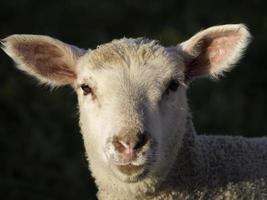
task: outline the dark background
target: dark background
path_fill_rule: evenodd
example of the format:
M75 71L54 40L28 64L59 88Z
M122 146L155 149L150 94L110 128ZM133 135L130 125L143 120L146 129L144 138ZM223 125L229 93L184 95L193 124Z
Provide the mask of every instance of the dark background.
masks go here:
M196 1L190 0L179 1L177 0L151 1L123 0L99 0L95 1L85 0L63 0L59 1L51 0L42 1L30 0L0 0L0 38L16 33L46 34L60 39L66 42L85 48L94 48L99 44L107 42L115 38L144 36L160 40L163 45L172 45L182 41L201 29L214 25L230 23L243 23L247 24L254 37L245 56L235 69L220 81L200 80L193 83L189 92L190 104L193 111L197 130L202 133L211 134L226 134L252 136L260 136L267 135L267 103L267 54L267 1L253 0L217 0ZM82 140L78 126L77 102L74 92L69 88L56 89L51 92L49 88L38 85L36 80L32 79L15 69L13 62L0 50L0 198L4 200L50 200L95 199L96 188L88 170Z

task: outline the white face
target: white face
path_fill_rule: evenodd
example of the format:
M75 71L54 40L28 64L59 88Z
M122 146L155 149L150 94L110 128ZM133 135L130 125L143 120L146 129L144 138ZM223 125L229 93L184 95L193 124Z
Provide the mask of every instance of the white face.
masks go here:
M92 51L89 55L85 55L78 64L78 77L76 85L76 90L78 97L80 113L80 124L84 139L86 148L90 162L97 162L103 166L104 165L118 178L123 181L136 181L148 175L159 173L162 168L167 164L164 160L167 157L175 156L175 150L180 146L185 127L187 109L186 96L186 86L184 82L184 67L183 63L173 62L169 61L169 65L163 62L162 58L152 60L145 63L132 61L130 65L122 66L122 62L110 63L104 63L103 66L95 66L95 63L91 62L90 56L95 53ZM127 149L127 142L133 145ZM139 142L139 148L133 148Z

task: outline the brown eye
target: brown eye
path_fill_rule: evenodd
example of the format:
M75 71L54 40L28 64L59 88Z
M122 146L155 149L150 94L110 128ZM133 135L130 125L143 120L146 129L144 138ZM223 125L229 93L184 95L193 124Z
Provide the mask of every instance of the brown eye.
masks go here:
M83 94L85 95L89 95L87 94L92 93L92 89L86 84L82 84L81 87L82 91L83 89Z
M171 80L169 83L167 90L170 91L175 92L178 88L180 84L179 83L177 80Z

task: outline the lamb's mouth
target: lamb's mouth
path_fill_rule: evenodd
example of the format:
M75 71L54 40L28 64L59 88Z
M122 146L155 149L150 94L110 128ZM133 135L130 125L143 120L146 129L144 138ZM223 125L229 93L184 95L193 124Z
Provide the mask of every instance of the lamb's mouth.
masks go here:
M111 169L111 170L117 178L124 182L128 182L131 183L139 181L146 177L146 176L149 172L151 168L151 166L152 162L150 165L147 161L143 163L136 163L132 162L124 163L113 163L110 165Z
M128 164L126 165L117 165L117 169L122 173L126 175L131 176L131 175L139 173L139 172L144 170L145 166L146 165L138 165Z
M146 177L146 176L149 172L149 168L147 164L135 165L131 163L130 164L120 165L114 165L112 166L116 168L112 170L118 179L119 179L124 182L132 183L137 182L141 180Z

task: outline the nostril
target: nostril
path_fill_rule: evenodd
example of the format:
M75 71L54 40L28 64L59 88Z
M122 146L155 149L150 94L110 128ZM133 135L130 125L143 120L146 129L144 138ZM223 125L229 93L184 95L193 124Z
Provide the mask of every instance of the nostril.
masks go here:
M147 134L143 133L144 134L140 134L139 133L138 138L136 145L135 143L134 150L137 150L141 148L148 142L148 138Z

